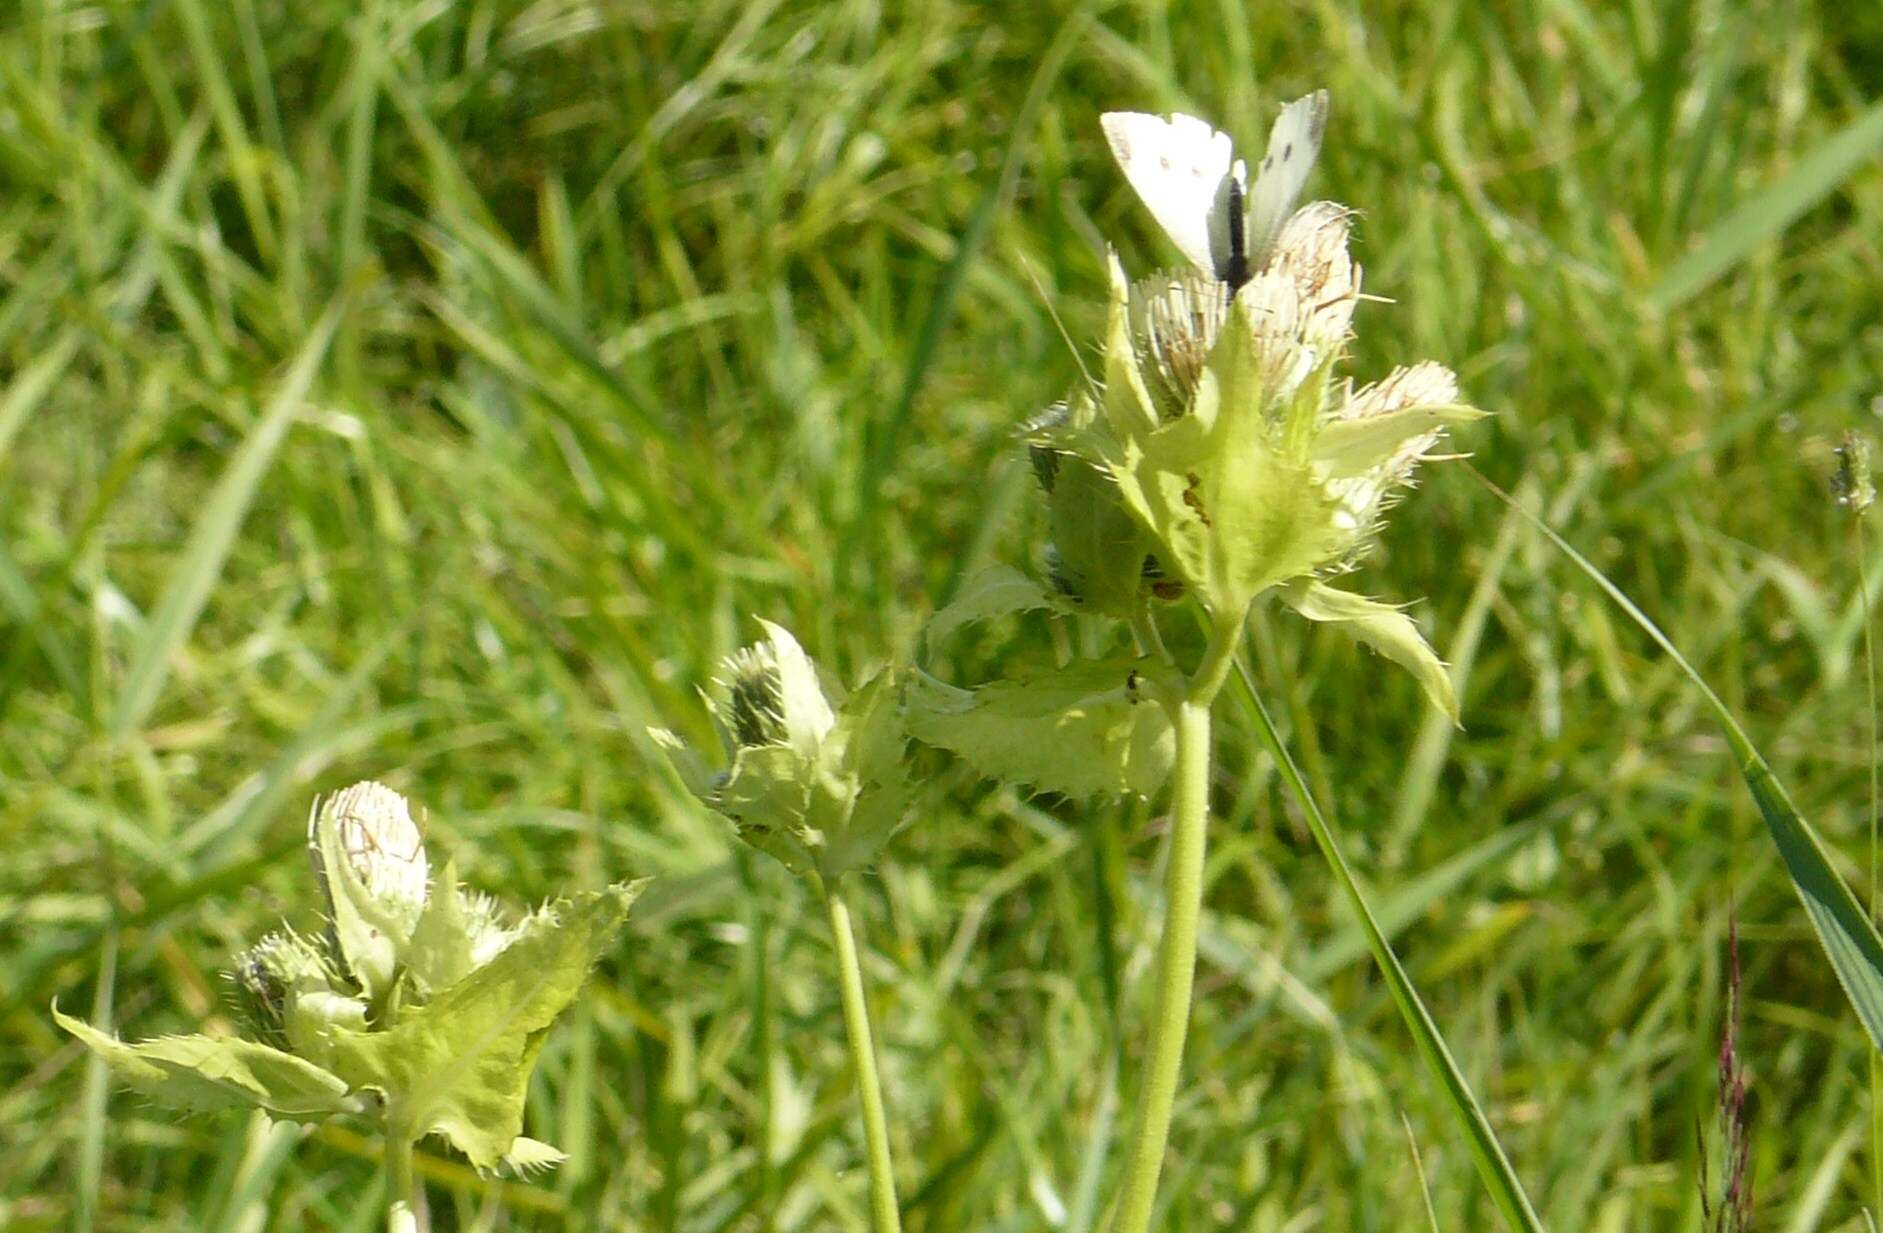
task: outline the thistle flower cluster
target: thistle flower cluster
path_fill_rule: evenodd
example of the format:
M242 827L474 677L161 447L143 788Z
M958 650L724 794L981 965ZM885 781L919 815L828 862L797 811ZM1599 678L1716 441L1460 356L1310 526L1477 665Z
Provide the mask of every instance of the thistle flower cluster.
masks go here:
M851 693L826 680L787 629L762 621L767 637L728 656L706 699L727 763L716 772L675 734L662 728L649 730L693 793L732 822L741 839L778 860L797 875L829 882L871 861L902 824L912 790L901 761L907 740L899 716L896 680L885 671Z
M134 1086L185 1108L249 1107L298 1121L357 1114L383 1121L387 1136L405 1142L438 1133L482 1169L547 1167L562 1158L556 1149L521 1135L524 1094L544 1030L577 994L596 956L624 922L638 883L554 903L516 920L492 899L459 886L453 861L432 869L421 830L406 799L383 784L363 781L314 804L307 827L309 852L325 910L326 927L314 935L283 927L241 952L229 974L234 1000L254 1039L186 1035L128 1044L56 1011L54 1016Z
M1132 282L1114 253L1102 382L1078 390L1024 428L1049 504L1053 541L1048 561L1059 589L1090 610L1126 618L1150 599L1190 594L1218 629L1238 628L1256 597L1272 591L1311 620L1335 622L1412 670L1435 703L1456 717L1448 676L1409 618L1398 609L1327 585L1356 565L1391 505L1450 428L1485 414L1460 402L1456 379L1447 367L1428 361L1396 369L1380 381L1358 387L1338 375L1360 298L1361 270L1348 251L1352 212L1325 200L1305 205L1288 218L1262 264L1238 287L1199 267L1166 271Z

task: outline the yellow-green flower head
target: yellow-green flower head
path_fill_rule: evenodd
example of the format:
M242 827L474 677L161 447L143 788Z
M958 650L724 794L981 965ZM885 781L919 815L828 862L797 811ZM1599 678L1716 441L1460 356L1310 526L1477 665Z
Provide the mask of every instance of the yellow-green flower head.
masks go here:
M1395 494L1410 484L1416 467L1443 439L1443 428L1435 428L1403 439L1397 447L1356 473L1335 472L1326 480L1329 493L1335 497L1337 523L1357 536L1370 534ZM1332 414L1332 421L1363 429L1367 421L1386 422L1390 417L1410 409L1456 406L1459 396L1455 375L1442 364L1428 361L1397 369L1385 379L1356 391L1345 386Z
M1359 390L1334 380L1359 296L1360 270L1347 253L1349 211L1318 201L1299 210L1283 226L1268 262L1235 291L1202 269L1167 273L1129 284L1114 259L1112 318L1101 401L1075 395L1064 424L1049 443L1085 458L1116 481L1123 503L1152 535L1154 552L1219 619L1238 622L1257 593L1343 567L1375 527L1388 499L1437 443L1445 427L1481 414L1458 404L1455 380L1440 364L1419 364Z
M1130 327L1148 395L1162 418L1175 419L1188 412L1203 380L1210 357L1235 304L1242 303L1270 399L1277 403L1344 346L1359 293L1360 271L1347 252L1349 210L1329 202L1315 202L1296 212L1283 227L1268 263L1236 290L1197 266L1162 272L1134 283L1127 296Z
M707 697L729 764L716 774L672 732L650 731L696 796L732 821L741 839L770 854L797 873L834 877L869 860L900 824L908 794L899 762L906 739L901 729L893 681L886 672L847 696L835 683L827 685L794 637L780 626L761 621L768 637L729 656Z

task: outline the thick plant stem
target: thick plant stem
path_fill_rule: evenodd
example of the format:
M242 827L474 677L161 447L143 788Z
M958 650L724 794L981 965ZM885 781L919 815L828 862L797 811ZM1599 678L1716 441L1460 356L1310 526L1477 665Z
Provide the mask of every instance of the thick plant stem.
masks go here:
M413 1166L413 1141L397 1127L388 1127L385 1161L388 1206L387 1233L417 1233L415 1176Z
M1149 1229L1178 1086L1191 1006L1206 847L1211 747L1210 689L1195 689L1170 708L1175 731L1176 753L1172 832L1165 884L1165 919L1157 957L1154 1016L1137 1116L1113 1233L1145 1233Z
M900 1233L900 1224L884 1103L877 1069L860 964L850 914L835 886L825 885L824 895L837 963L845 1023L863 1116L868 1164L873 1233Z

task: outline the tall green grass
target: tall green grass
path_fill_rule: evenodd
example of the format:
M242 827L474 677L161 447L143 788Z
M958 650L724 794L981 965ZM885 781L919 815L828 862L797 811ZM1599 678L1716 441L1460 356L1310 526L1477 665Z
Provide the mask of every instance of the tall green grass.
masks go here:
M1097 334L1106 239L1142 268L1172 258L1114 171L1095 130L1101 109L1190 107L1256 141L1276 101L1324 84L1336 103L1316 191L1355 205L1368 290L1355 369L1440 355L1496 418L1467 438L1480 469L1520 494L1665 631L1748 730L1846 881L1862 884L1869 766L1859 598L1842 517L1823 492L1832 446L1883 390L1883 193L1874 134L1883 23L1861 4L1204 5L533 4L24 2L0 17L0 1017L0 1224L19 1229L372 1228L377 1145L337 1131L292 1152L258 1126L173 1118L102 1086L43 1013L54 994L144 1036L218 1021L220 964L266 921L306 910L297 837L313 791L377 774L430 805L432 834L474 884L524 903L555 886L658 873L585 1010L548 1045L530 1115L573 1159L542 1188L483 1179L441 1153L422 1156L438 1228L862 1229L868 1202L821 922L776 870L741 857L642 739L643 725L697 715L691 690L767 614L848 678L900 651L955 583L1040 531L1012 428L1078 373L1047 305L1078 339ZM1788 1231L1864 1228L1867 1043L1702 696L1542 538L1459 470L1438 467L1401 511L1366 577L1421 607L1462 688L1463 730L1427 726L1415 687L1368 670L1344 642L1258 612L1250 665L1279 729L1545 1225L1556 1230L1698 1229L1696 1118L1711 1118L1728 905L1740 916L1761 1220ZM1142 1017L1162 820L1153 804L1074 814L949 774L857 903L910 1230L1095 1228L1117 1167ZM1196 1017L1167 1176L1167 1228L1399 1230L1496 1226L1471 1156L1254 728L1223 722ZM964 680L1012 640L999 628L959 650Z

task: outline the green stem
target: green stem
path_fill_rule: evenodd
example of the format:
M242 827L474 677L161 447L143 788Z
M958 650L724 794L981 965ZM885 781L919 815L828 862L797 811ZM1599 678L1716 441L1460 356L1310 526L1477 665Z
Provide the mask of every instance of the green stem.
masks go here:
M1146 604L1141 602L1131 614L1130 625L1138 651L1143 655L1153 655L1166 663L1171 659L1153 615Z
M1168 706L1175 733L1176 747L1172 831L1165 882L1165 916L1157 955L1156 990L1147 1063L1113 1233L1145 1233L1149 1229L1179 1081L1190 1013L1204 877L1211 756L1211 706L1228 670L1237 626L1217 629L1184 696Z
M826 886L824 895L838 968L843 1010L864 1122L874 1233L901 1233L885 1111L856 944L849 911L835 888Z
M1869 912L1872 919L1876 919L1879 903L1879 814L1883 809L1880 803L1878 711L1875 656L1867 578L1867 551L1863 523L1865 510L1854 510L1853 528L1856 566L1863 624L1864 662L1868 704L1869 766ZM1868 1076L1871 1107L1870 1142L1872 1202L1883 1210L1883 1053L1871 1050Z
M1157 1185L1166 1148L1189 1019L1203 884L1211 734L1209 705L1186 698L1172 708L1176 735L1175 793L1171 843L1165 882L1165 919L1157 957L1156 996L1147 1064L1117 1216L1113 1225L1114 1233L1144 1233L1150 1226Z
M416 1204L417 1193L413 1163L413 1140L399 1128L388 1124L385 1151L386 1189L388 1204L387 1233L417 1233Z

